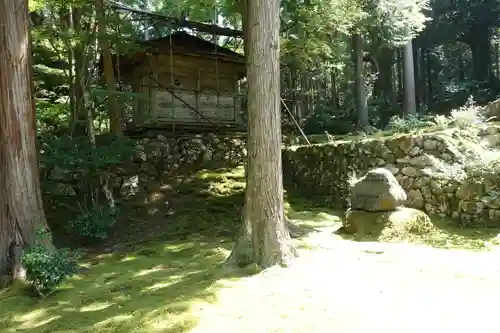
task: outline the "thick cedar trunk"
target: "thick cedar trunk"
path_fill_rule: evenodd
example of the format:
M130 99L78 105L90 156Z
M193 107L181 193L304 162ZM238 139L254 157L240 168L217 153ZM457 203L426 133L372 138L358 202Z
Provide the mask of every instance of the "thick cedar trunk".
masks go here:
M106 35L106 20L105 9L103 0L96 1L97 7L99 30L100 34L99 39L100 47L102 52L104 68L104 76L108 93L108 110L110 118L110 128L112 133L116 136L123 136L122 120L120 112L120 109L116 93L116 83L110 49L109 41Z
M254 0L249 3L245 27L248 27L247 59L248 93L248 152L247 183L242 232L228 261L233 264L244 265L254 262L263 268L275 265L287 265L296 254L285 222L283 200L283 191L281 151L280 80L279 43L279 0Z
M416 106L415 85L414 68L413 51L412 42L410 41L404 46L403 53L403 77L404 85L403 83L404 94L403 92L404 103L403 112L405 116L412 114L416 114Z
M0 177L0 274L7 275L15 279L23 278L22 273L20 258L22 248L33 244L37 227L45 227L45 217L42 204L35 144L35 111L32 91L31 50L28 20L28 4L26 0L2 0L0 4L0 122L0 160L1 169Z

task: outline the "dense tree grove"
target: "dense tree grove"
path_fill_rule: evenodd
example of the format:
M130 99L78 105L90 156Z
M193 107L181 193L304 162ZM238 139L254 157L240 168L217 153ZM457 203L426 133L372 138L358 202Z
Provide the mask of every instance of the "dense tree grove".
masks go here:
M73 220L64 222L47 221L53 233L61 233L77 244L107 237L106 231L116 223L120 200L112 188L110 173L134 154L126 131L139 106L150 105L155 97L133 89L126 78L133 63L124 63L125 55L138 52L145 58L154 52L140 48L146 40L171 39L174 33L182 30L221 47L232 49L231 57L244 56L247 75L245 79L238 77L238 89L246 96L241 103L247 116L248 144L247 186L242 232L230 259L239 264L255 262L263 267L287 264L295 255L284 216L281 159L282 135L368 133L394 125L395 120L418 122L430 115L446 115L473 99L478 105L486 105L500 95L499 2L492 0L457 0L453 1L421 0L282 0L230 0L74 1L7 0L0 4L0 157L3 165L0 175L0 273L10 278L19 276L23 260L29 275L36 273L37 258L29 250L35 248L58 259L60 274L72 274L74 266L62 259L65 254L53 248L50 238L38 243L37 229L47 229L41 194L53 186L43 178L48 174L70 172L85 176L72 179L77 203L60 201L58 205L72 208ZM44 294L60 280L39 283L38 290ZM51 198L42 197L47 210L55 206ZM39 155L40 172L36 162L36 151ZM216 32L230 31L227 37ZM221 94L217 91L217 106Z

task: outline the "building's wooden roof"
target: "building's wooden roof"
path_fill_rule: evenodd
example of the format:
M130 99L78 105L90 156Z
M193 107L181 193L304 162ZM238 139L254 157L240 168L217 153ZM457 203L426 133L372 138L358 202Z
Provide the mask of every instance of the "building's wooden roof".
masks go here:
M114 53L112 56L115 67L119 64L120 69L120 73L124 74L131 71L142 64L144 60L149 55L165 54L188 55L223 61L233 62L235 63L244 64L244 56L227 48L220 46L196 36L194 36L183 31L179 31L162 38L136 42L140 49L133 53L118 56ZM101 57L99 64L99 70L102 75L103 72L103 62Z
M229 49L215 44L199 37L187 33L183 31L179 31L165 37L141 42L139 44L148 49L155 49L158 53L169 52L171 47L178 52L183 50L189 53L203 55L201 54L223 56L238 59L243 59L243 55L240 54Z

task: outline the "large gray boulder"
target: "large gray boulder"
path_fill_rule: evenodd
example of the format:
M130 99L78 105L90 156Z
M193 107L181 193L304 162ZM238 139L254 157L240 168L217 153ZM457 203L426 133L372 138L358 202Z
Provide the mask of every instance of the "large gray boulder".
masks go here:
M358 210L370 212L385 212L392 211L401 206L406 202L407 196L404 190L390 171L384 168L378 168L370 171L363 177L355 182L351 191L350 200L351 210Z

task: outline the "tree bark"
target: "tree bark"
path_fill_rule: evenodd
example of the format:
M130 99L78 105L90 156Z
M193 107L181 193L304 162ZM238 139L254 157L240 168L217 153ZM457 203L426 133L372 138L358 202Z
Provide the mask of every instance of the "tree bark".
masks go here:
M473 79L480 82L490 83L491 79L491 47L490 42L491 36L490 27L483 25L475 25L470 28L469 35L465 38L471 50L473 63Z
M394 102L393 72L394 60L394 50L390 48L385 47L378 51L377 62L379 66L379 70L377 78L375 83L374 90L374 94L377 99L381 100L386 107L390 108Z
M363 55L362 36L358 34L352 34L353 53L353 57L355 72L355 85L354 90L356 98L356 113L357 125L361 128L365 128L369 125L369 121L365 87L365 82L363 70Z
M108 93L108 109L110 120L110 125L111 133L116 136L119 137L123 136L123 132L122 119L116 93L116 81L113 66L110 49L109 41L106 35L106 16L104 2L103 0L98 0L96 3L98 16L99 34L100 32L99 42L102 53L104 69L104 77Z
M433 74L432 67L432 55L430 50L426 49L424 54L425 64L425 73L427 81L427 89L426 93L427 97L427 106L430 107L434 100Z
M330 97L331 101L331 114L335 114L338 108L337 93L337 78L336 69L331 69L330 77L331 77Z
M419 46L416 39L413 39L412 43L413 59L414 84L415 86L415 96L416 112L419 113L421 108L420 106L421 106L422 101L420 100L420 96L418 92L420 88L421 84L420 68L419 67L420 64L419 59Z
M405 116L416 114L416 106L415 83L414 67L413 54L413 49L411 40L404 46L403 53L403 78L404 82L403 86L404 96L404 103L403 112Z
M249 2L247 7L248 47L245 51L247 55L248 97L248 155L246 195L243 216L243 228L228 262L240 266L255 263L264 268L276 265L287 266L296 254L284 217L281 147L280 72L279 23L279 0L255 0Z
M14 279L24 279L20 257L23 248L31 246L34 242L37 228L46 227L45 215L42 204L37 161L37 152L35 146L35 110L32 89L31 54L31 47L28 20L28 2L24 0L2 0L0 6L0 125L0 163L2 167L0 173L0 274L9 276Z

